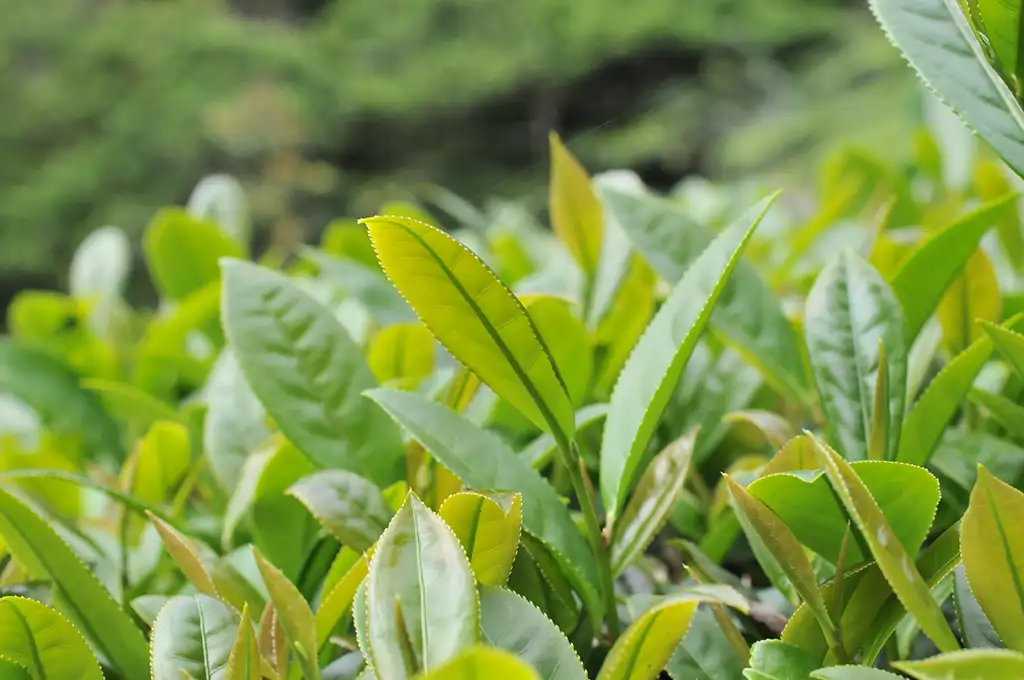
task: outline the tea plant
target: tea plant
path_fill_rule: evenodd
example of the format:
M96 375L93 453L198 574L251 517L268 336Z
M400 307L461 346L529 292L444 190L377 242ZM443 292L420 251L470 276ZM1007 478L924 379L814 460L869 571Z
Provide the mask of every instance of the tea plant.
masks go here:
M628 171L589 177L557 137L551 136L550 232L512 203L481 211L451 194L438 194L433 205L389 204L376 217L333 222L318 244L251 261L241 192L224 178L202 184L187 207L156 214L142 242L146 268L162 301L155 313L132 309L122 297L133 267L130 245L115 227L95 231L74 256L68 294L24 290L7 309L9 336L0 340L0 676L15 678L380 678L507 678L651 680L665 673L677 680L823 680L1017 678L1024 667L1024 539L1015 521L1023 511L1024 249L1015 179L987 149L977 148L967 183L948 182L948 158L936 138L922 130L915 164L897 168L856 149L841 149L825 164L811 213L785 194L690 183L659 197ZM965 19L954 4L877 0L875 11L940 94L959 77L928 70L940 42L916 40L922 27L960 29L959 66L996 74L984 82L1012 93L1016 77L987 33L996 20ZM1013 151L971 118L979 103L957 90L948 98L1014 168Z

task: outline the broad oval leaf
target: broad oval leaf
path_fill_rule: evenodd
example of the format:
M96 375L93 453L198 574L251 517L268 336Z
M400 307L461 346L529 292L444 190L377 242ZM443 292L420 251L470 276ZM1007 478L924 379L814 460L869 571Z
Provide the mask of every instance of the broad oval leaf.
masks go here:
M815 437L819 457L833 488L853 520L883 574L897 596L927 636L943 651L953 651L959 646L929 588L914 565L911 557L896 536L886 518L854 469L833 450Z
M420 671L431 671L479 641L479 608L474 577L465 553L451 529L412 493L395 516L378 543L371 562L366 584L368 655L378 676L384 678L408 678Z
M1008 323L1001 327L989 323L981 322L981 326L992 340L1002 356L1020 376L1024 378L1024 336ZM1015 318L1024 318L1023 314Z
M218 597L217 589L214 583L213 578L202 561L193 545L170 525L156 517L151 513L147 513L150 520L157 529L165 549L172 557L188 580L200 593L214 598Z
M317 655L318 650L316 624L313 614L303 596L292 582L279 570L254 549L258 567L268 590L275 614L285 635L297 658L298 663L306 680L319 680L320 676Z
M652 460L640 480L615 527L612 542L612 562L613 574L620 575L636 557L644 551L667 520L670 513L682 490L689 468L697 435L696 429L670 444Z
M1002 640L1008 648L1024 652L1024 589L1021 584L1024 574L1024 542L1018 524L1024 513L1024 494L996 478L983 467L979 466L977 481L971 495L969 507L962 520L961 539L962 558L971 591Z
M522 522L522 494L497 493L460 492L447 497L437 512L453 531L465 549L477 581L481 586L503 586L507 580L518 549Z
M393 384L399 388L412 389L429 376L434 367L435 351L435 342L430 330L420 323L391 324L380 330L371 342L367 354L367 362L377 381L383 384Z
M324 470L303 478L290 487L287 493L300 501L326 530L341 542L359 552L367 550L382 534L393 514L378 487L368 480L346 470Z
M920 244L903 262L891 280L893 293L903 309L907 342L912 342L936 309L943 295L961 272L987 232L1011 206L1012 201L1017 199L1017 195L1008 195L988 203L961 217Z
M359 349L333 315L281 274L239 260L225 260L222 317L226 333L246 380L280 429L302 452L322 467L347 469L384 486L402 477L402 448L398 432L380 411L361 398L361 392L376 385Z
M601 252L604 228L601 203L597 199L586 171L567 149L555 132L549 134L550 158L549 209L552 229L566 246L588 278L592 278L596 272Z
M266 425L266 411L247 383L237 359L230 348L225 348L213 366L204 389L203 394L207 409L203 424L203 445L206 458L215 477L225 490L234 490L238 485L245 462L249 456L270 434Z
M982 249L977 249L969 259L963 271L946 292L939 305L938 314L946 346L955 354L965 349L968 345L982 336L983 332L976 322L980 320L994 323L1002 317L1002 300L994 268L991 261Z
M917 680L985 680L1006 679L1024 677L1024 654L1008 650L993 650L965 650L943 654L919 661L894 662L893 666Z
M538 680L538 675L526 664L513 655L497 649L477 645L464 651L434 671L418 676L416 680L490 680L495 677L504 680ZM360 675L360 680L375 680L376 674L366 677Z
M8 596L0 599L0 657L26 669L26 677L36 678L104 680L99 664L80 633L56 611L37 601L20 597ZM0 677L7 678L4 670L0 667Z
M620 636L605 659L598 676L598 680L655 680L666 666L676 648L685 636L699 602L694 599L673 599L652 607L639 616Z
M772 196L761 202L713 241L689 266L632 351L612 393L601 447L600 474L601 495L607 512L613 520L632 485L637 468L658 422L729 278L754 230L776 197Z
M499 489L520 493L523 497L523 528L555 552L568 576L590 610L597 611L597 571L588 545L553 487L497 437L450 410L415 394L380 388L369 392L367 396L377 402L431 454L469 487L480 490Z
M871 266L849 251L845 251L822 271L808 295L806 306L805 333L809 358L828 423L830 438L848 460L861 460L867 458L867 445L871 430L876 380L883 346L888 365L888 393L889 423L902 423L906 394L906 368L907 352L902 311L889 286ZM889 431L886 457L894 456L899 446L900 428L892 427Z
M157 288L164 297L174 300L180 300L220 278L219 258L224 257L244 257L242 247L212 223L197 219L180 208L162 209L154 218L144 234L142 244L148 270Z
M482 586L480 590L480 620L483 642L511 652L534 668L542 680L587 680L588 676L575 649L560 629L537 608L522 596L503 588Z
M982 49L957 0L871 0L870 6L891 41L901 50L922 79L952 109L968 123L1020 175L1024 174L1024 114L1010 91L999 76L988 64Z
M441 230L413 219L400 217L375 217L364 220L382 267L388 277L439 341L484 382L539 427L568 442L574 435L572 404L551 355L521 303L476 254Z
M0 487L0 535L10 552L31 576L48 576L61 596L61 609L94 646L126 677L145 678L149 671L148 653L145 639L131 618L117 604L95 575L60 537L51 525L27 505L4 488Z
M372 557L373 549L359 557L343 576L323 597L315 615L318 649L324 646L335 627L354 602L357 591L364 582L368 573L369 561Z
M161 611L153 626L151 637L152 680L182 680L185 676L197 680L223 680L238 626L236 615L229 607L217 600L202 594L177 596L170 599Z

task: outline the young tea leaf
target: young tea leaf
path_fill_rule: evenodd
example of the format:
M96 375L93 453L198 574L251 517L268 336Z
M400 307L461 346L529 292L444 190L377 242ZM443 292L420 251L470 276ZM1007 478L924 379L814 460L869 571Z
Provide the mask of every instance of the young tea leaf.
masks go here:
M317 640L315 619L307 603L295 585L279 570L260 554L254 550L259 570L267 587L275 614L285 635L297 658L298 663L306 680L319 680L320 676L317 658Z
M755 644L751 649L750 667L742 672L747 680L804 680L817 665L803 650L780 640L764 640Z
M1024 677L1024 655L1013 651L992 649L994 650L966 650L944 654L918 661L905 661L893 663L894 667L917 680L985 680L1006 679Z
M220 278L219 261L221 257L244 258L242 246L219 229L215 224L194 218L182 209L164 209L156 215L143 236L143 249L148 270L161 294L170 300L180 300Z
M260 657L252 622L249 617L247 608L243 608L233 644L230 650L223 680L261 680Z
M522 494L467 492L454 493L445 499L437 513L452 530L464 548L477 581L482 586L501 586L506 583L518 549L522 522Z
M366 550L375 543L390 521L393 514L378 487L368 480L353 473L342 470L324 470L303 478L290 487L286 493L298 499L321 524L341 543L361 552Z
M56 611L37 601L21 597L9 596L0 598L0 657L25 669L25 678L39 678L95 680L103 680L103 675L94 655L78 631ZM8 675L0 665L0 678L17 677Z
M490 680L495 677L503 680L539 680L539 676L525 663L512 654L493 648L477 645L467 649L434 671L418 676L415 680ZM377 676L372 674L364 678L365 674L360 676L360 680L376 680Z
M694 599L674 599L657 605L647 610L632 623L615 643L601 667L597 680L655 680L666 666L673 653L686 634L699 602Z
M592 278L596 272L601 251L604 227L601 204L596 197L587 172L571 154L556 134L552 132L549 136L550 154L549 210L552 229L566 246L588 278Z
M938 317L943 330L943 337L946 345L954 355L962 351L971 343L981 337L983 332L976 322L980 320L994 323L1001 318L1002 300L994 268L991 261L983 250L979 249L969 259L962 274L954 281L939 304Z
M1019 376L1024 377L1024 335L1011 328L1009 322L1002 327L983 322L980 325L992 340L1002 356L1016 372Z
M235 613L222 602L202 594L188 596L182 595L171 598L158 615L151 632L152 680L181 680L184 676L196 680L219 680L228 661L238 627Z

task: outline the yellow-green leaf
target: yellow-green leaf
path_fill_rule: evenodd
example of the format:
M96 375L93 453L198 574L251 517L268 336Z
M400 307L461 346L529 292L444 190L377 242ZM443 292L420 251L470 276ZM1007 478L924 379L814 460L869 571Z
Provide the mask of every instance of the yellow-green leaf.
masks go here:
M442 231L422 222L403 217L375 217L364 220L384 271L442 345L501 396L538 426L566 442L574 436L573 405L552 357L520 301L472 251Z
M979 466L977 481L971 495L969 507L962 520L961 539L962 558L971 591L1006 646L1017 651L1024 652L1024 537L1021 533L1019 523L1024 515L1024 494L993 476L983 466Z
M54 680L103 680L103 675L93 654L79 632L55 610L37 601L20 597L9 596L0 598L0 658L14 663L25 668L32 678L48 678ZM7 678L4 669L0 666L0 677Z
M942 326L945 343L952 353L956 354L962 351L970 344L982 336L982 330L976 323L978 319L994 323L1001 319L1002 307L1002 300L996 275L992 263L983 250L978 249L968 261L962 273L952 284L943 297L938 308L938 316Z
M417 676L416 680L490 680L497 678L504 680L539 680L537 673L526 664L510 653L494 648L479 645L467 649L434 671Z
M605 660L598 676L598 680L653 680L657 678L684 637L699 603L696 599L674 599L657 605L647 610L633 622L615 643Z
M318 649L323 647L337 624L353 602L357 591L368 573L368 566L375 548L371 547L365 554L361 555L345 574L323 597L315 615Z
M523 299L523 303L541 337L548 348L574 406L582 405L589 389L593 372L593 354L585 324L571 311L571 304L565 300L551 295L532 295Z
M980 200L988 202L1006 195L1012 191L1005 164L988 154L980 154L973 172L974 186ZM1003 249L1014 268L1019 272L1024 265L1024 235L1021 230L1020 212L1016 194L1013 201L1001 214L996 223L996 232Z
M465 491L451 495L441 505L439 515L450 527L465 549L477 581L480 585L497 586L504 585L508 578L518 548L522 523L522 494Z
M261 680L259 651L252 624L246 607L243 607L238 628L235 635L235 639L230 651L224 675L222 680Z
M220 278L219 258L224 257L244 257L243 249L239 243L223 232L213 223L194 218L183 209L163 209L156 215L144 234L143 247L148 270L161 294L170 299L179 300Z
M585 170L567 149L557 135L553 132L549 135L551 161L550 165L549 206L551 226L560 239L565 244L588 278L592 277L596 271L601 251L603 235L602 207L592 187L590 178Z
M880 569L896 595L924 632L942 651L955 651L959 646L929 588L914 565L912 559L894 533L889 522L853 468L826 444L814 437L819 459L833 488L857 527Z
M168 553L172 556L179 568L189 581L199 592L212 597L219 597L212 577L203 564L194 546L183 536L167 523L156 517L151 513L146 513L156 528Z
M279 570L254 549L259 569L266 585L278 619L303 671L303 677L307 680L319 680L320 676L317 658L317 634L314 616L303 596L291 581Z
M717 237L692 263L638 341L619 377L612 394L601 447L600 488L606 511L614 519L633 484L638 466L682 373L708 322L718 300L755 228L776 198L777 194L760 202Z
M983 322L979 324L992 340L1002 356L1019 375L1024 379L1024 335L1010 329L1010 323L1004 324L1002 327Z
M403 323L386 326L373 338L368 349L367 362L377 381L383 384L391 384L402 389L413 389L432 372L434 366L435 346L430 330L420 323Z
M1009 680L1024 677L1024 654L1009 650L993 649L966 650L935 656L924 660L895 662L893 666L916 680Z
M187 473L191 464L190 453L190 433L183 423L159 420L153 423L146 434L139 442L135 451L136 463L132 493L141 501L150 505L161 505L169 501L177 487Z

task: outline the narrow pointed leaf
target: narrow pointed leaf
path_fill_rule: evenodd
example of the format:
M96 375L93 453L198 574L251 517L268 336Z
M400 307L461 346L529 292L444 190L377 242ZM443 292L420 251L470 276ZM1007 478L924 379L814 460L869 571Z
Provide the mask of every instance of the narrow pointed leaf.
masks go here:
M200 593L214 598L218 597L217 589L214 583L213 578L204 565L193 545L183 536L167 523L148 513L149 519L157 529L165 549L172 557L188 580Z
M353 603L357 591L368 573L368 565L373 553L373 548L359 558L345 574L323 597L320 605L315 614L315 623L317 634L317 649L323 648L335 627Z
M479 642L479 608L474 577L467 558L458 540L446 524L411 493L379 541L371 563L367 580L367 635L369 657L379 678L410 678L417 672L434 670L463 650Z
M634 621L618 639L605 659L597 680L655 680L667 664L673 653L686 634L699 602L695 600L677 599L657 605L646 611Z
M36 601L20 597L8 596L0 599L0 657L27 670L26 677L37 678L103 680L99 664L80 633L56 611ZM0 678L8 678L0 666Z
M143 249L146 259L147 268L161 294L171 300L179 300L220 278L219 257L243 257L242 247L210 222L196 219L183 210L177 208L161 210L147 229L143 238Z
M223 678L223 680L261 680L259 651L252 623L249 617L247 608L243 608L238 628L229 655Z
M1016 372L1019 376L1024 377L1024 335L1008 328L1009 323L1002 327L983 322L980 325L992 340L1002 356Z
M891 426L888 399L888 364L884 345L880 343L879 348L879 365L876 377L870 434L868 442L867 458L871 460L885 460L888 456L887 446L889 430Z
M49 577L61 597L61 609L114 666L127 677L145 678L149 671L148 653L145 639L131 618L117 604L95 575L60 537L48 522L7 490L0 487L0 535L10 552L31 575Z
M402 217L377 217L364 220L380 262L387 276L434 335L451 353L537 426L568 442L574 435L572 403L552 358L520 301L472 251L442 231L425 223Z
M638 484L615 527L612 543L612 559L613 573L617 575L622 573L638 555L644 551L665 523L682 490L688 471L698 431L693 430L668 446L653 459Z
M1008 648L1024 653L1024 542L1018 524L1024 512L1024 494L996 478L983 467L979 467L977 481L971 495L970 505L962 520L961 544L966 575L972 592L1002 640Z
M929 588L913 563L912 559L894 533L890 524L853 468L834 451L822 442L817 441L819 458L833 487L856 526L894 592L928 637L943 651L953 651L959 646Z
M1024 114L1013 95L999 76L990 66L957 0L871 0L870 6L891 41L898 47L926 84L983 139L1019 174L1024 174Z
M379 488L367 479L356 474L343 470L324 470L303 478L290 487L286 493L296 498L304 505L323 527L342 543L360 552L367 550L383 532L393 515Z
M503 586L507 580L518 549L522 522L522 495L505 493L459 492L448 497L441 505L439 515L452 530L464 548L477 581L480 585Z
M317 643L315 619L307 603L295 585L279 570L260 554L254 551L259 569L268 590L275 614L286 637L294 652L306 680L319 680L320 676L317 658Z
M943 295L964 268L985 234L1011 206L1011 201L1016 200L1016 195L1007 195L990 202L961 217L919 245L903 262L891 280L892 291L903 308L907 342L912 342L936 309Z
M808 354L828 422L830 439L848 460L866 459L876 380L880 358L880 346L884 345L888 364L888 402L890 423L902 422L906 392L906 367L907 353L902 312L888 285L872 267L852 253L845 251L822 271L808 296L805 323ZM886 447L887 457L898 450L900 430L891 427Z
M593 277L600 257L604 229L601 205L594 193L588 174L553 131L549 136L550 154L549 210L552 229L566 246L587 277Z
M607 512L614 519L633 483L638 465L687 362L707 324L717 301L754 230L773 201L774 196L761 202L713 241L689 266L634 348L613 389L601 448L600 475L601 495Z
M151 636L152 680L180 680L186 675L196 680L221 680L230 655L238 625L236 615L226 604L205 595L200 594L189 596L178 596L171 598L161 611L154 624Z
M1021 3L1015 0L976 0L977 14L984 29L986 38L993 51L1002 73L1012 76L1019 72L1021 64L1020 32L1021 26Z
M247 381L281 431L309 458L322 467L347 469L384 486L401 478L402 450L398 432L378 410L361 398L361 392L376 385L360 349L329 310L321 306L283 275L258 266L235 260L225 260L222 318L229 341Z
M979 320L995 323L1002 317L1002 300L994 268L990 260L983 250L979 249L972 255L960 276L955 280L945 294L939 305L938 316L943 332L943 340L952 353L957 353L982 336L983 330L975 323Z
M368 349L367 362L377 381L395 385L404 388L414 388L432 372L434 366L435 352L435 342L428 328L418 323L392 324L384 328L375 336Z
M893 663L895 667L916 680L986 680L1005 679L1024 677L1024 654L1007 650L965 650L941 655L918 661L905 661Z
M510 652L533 667L542 680L586 680L588 676L576 651L563 632L538 609L522 596L503 588L481 586L480 592L480 618L483 642Z
M1017 439L1024 439L1024 407L1000 395L983 390L972 389L970 393L970 400L986 409L994 420L1005 429L1010 436Z
M573 584L583 596L584 603L593 610L597 600L597 572L590 549L566 508L551 485L493 434L476 426L453 411L414 394L377 388L366 395L376 402L447 468L456 474L468 487L479 490L500 489L523 494L523 528L554 551Z

